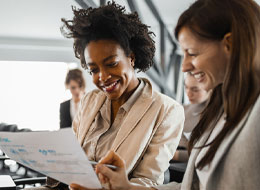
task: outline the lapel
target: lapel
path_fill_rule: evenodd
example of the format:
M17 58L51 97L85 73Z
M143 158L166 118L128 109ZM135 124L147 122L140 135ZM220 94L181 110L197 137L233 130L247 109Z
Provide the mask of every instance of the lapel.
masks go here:
M217 151L216 152L215 156L212 162L211 163L210 168L211 166L211 173L209 173L208 182L207 180L206 185L208 185L208 183L213 176L214 171L216 171L217 167L221 160L228 150L240 132L247 122L247 120L251 112L252 108L246 113L246 114L243 118L239 123L237 127L231 132L231 134L226 137L220 145Z
M228 150L232 143L245 125L250 114L252 110L252 108L251 108L240 122L236 128L232 131L230 135L225 138L219 147L216 153L214 158L214 162L211 163L211 173L209 173L209 177L207 183L206 181L206 189L210 189L210 187L207 187L209 185L209 181L214 178L213 177L214 172L223 157ZM198 155L200 151L200 149L193 149L190 156L188 163L188 165L186 170L181 189L185 190L188 189L192 189L192 184L197 181L193 181L195 177L196 173L195 168L195 162ZM195 146L196 147L198 147L204 145L209 135L210 131L209 129L201 138ZM260 102L260 95L255 106L253 107L259 106Z
M188 189L192 189L192 184L193 184L195 179L193 178L195 177L194 175L196 171L195 170L195 165L196 159L198 155L201 150L202 149L197 148L193 148L191 152L191 154L188 161L187 169L186 169L182 184L181 189L187 190ZM195 145L195 147L199 147L204 145L207 140L210 133L210 130L207 130L204 134Z
M70 113L70 101L73 99L69 99L71 100L68 100L67 107L66 109L68 110L66 110L68 114L67 118L68 117L70 123L72 123L72 119Z
M130 110L127 116L121 126L116 137L112 146L112 150L116 151L123 142L131 132L137 125L139 121L140 121L151 105L153 103L154 99L151 85L149 81L145 79L141 79L145 82L145 85L141 95L136 101Z
M89 104L90 105L85 105L85 108L82 114L82 116L87 116L87 120L86 118L83 118L81 119L85 121L80 124L80 128L78 133L79 135L79 140L82 147L83 145L84 139L91 125L97 114L97 113L100 109L100 108L103 104L106 98L105 94L104 94L100 91L97 93L93 94L93 95L88 102Z
M200 153L201 149L195 147L200 147L204 145L208 139L209 136L211 132L211 130L206 130L204 133L195 145L191 152L188 162L187 169L186 169L182 185L182 189L186 190L187 189L197 189L199 188L197 175L196 174L195 163L199 153ZM214 122L210 125L214 125L217 123L215 122ZM211 128L210 126L209 129Z

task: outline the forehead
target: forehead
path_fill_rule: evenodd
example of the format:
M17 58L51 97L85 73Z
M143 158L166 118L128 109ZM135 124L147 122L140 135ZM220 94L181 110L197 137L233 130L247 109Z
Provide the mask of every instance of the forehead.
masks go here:
M182 50L186 50L193 49L201 51L208 51L208 48L214 48L219 45L220 41L207 39L205 38L200 37L187 27L183 27L180 31L178 36L178 40Z
M197 46L195 45L202 43L200 42L204 42L203 41L193 34L193 33L189 28L185 27L183 27L180 31L178 36L178 40L180 45L183 49L186 49L194 46L195 47Z
M180 31L178 36L178 40L182 50L187 50L192 49L200 51L209 53L210 52L216 50L216 48L219 48L219 46L221 43L221 41L217 40L212 40L200 37L193 32L187 27L183 27Z
M71 79L69 83L70 86L78 86L79 84L79 82L75 80Z
M125 52L124 51L120 45L120 44L115 41L111 40L100 40L96 41L92 41L89 43L87 45L84 51L84 55L87 63L89 62L96 61L101 61L106 58L112 55L120 55Z

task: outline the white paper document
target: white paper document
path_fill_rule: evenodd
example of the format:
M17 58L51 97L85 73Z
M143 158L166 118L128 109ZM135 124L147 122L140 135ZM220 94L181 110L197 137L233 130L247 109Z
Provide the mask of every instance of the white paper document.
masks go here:
M63 129L59 131L45 132L18 132L14 133L10 132L0 132L0 149L8 155L13 160L17 161L23 165L55 179L66 184L76 183L89 188L101 188L101 185L92 166L89 162L87 157L78 142L71 128Z

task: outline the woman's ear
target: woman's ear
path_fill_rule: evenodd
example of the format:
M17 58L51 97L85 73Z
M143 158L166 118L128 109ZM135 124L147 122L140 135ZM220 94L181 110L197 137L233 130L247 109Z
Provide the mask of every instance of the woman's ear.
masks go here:
M134 53L132 53L130 54L131 66L134 67L135 63L135 57Z
M232 45L232 36L230 32L226 34L225 35L223 39L224 47L225 47L225 51L230 54L231 53Z

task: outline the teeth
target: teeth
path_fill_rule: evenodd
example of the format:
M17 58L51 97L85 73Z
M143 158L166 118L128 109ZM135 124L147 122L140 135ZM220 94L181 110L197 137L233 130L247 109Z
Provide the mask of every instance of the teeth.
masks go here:
M203 76L205 75L203 73L199 73L194 75L193 76L197 79L199 79Z
M113 83L108 86L105 86L105 90L108 90L113 87L118 83L116 82Z

